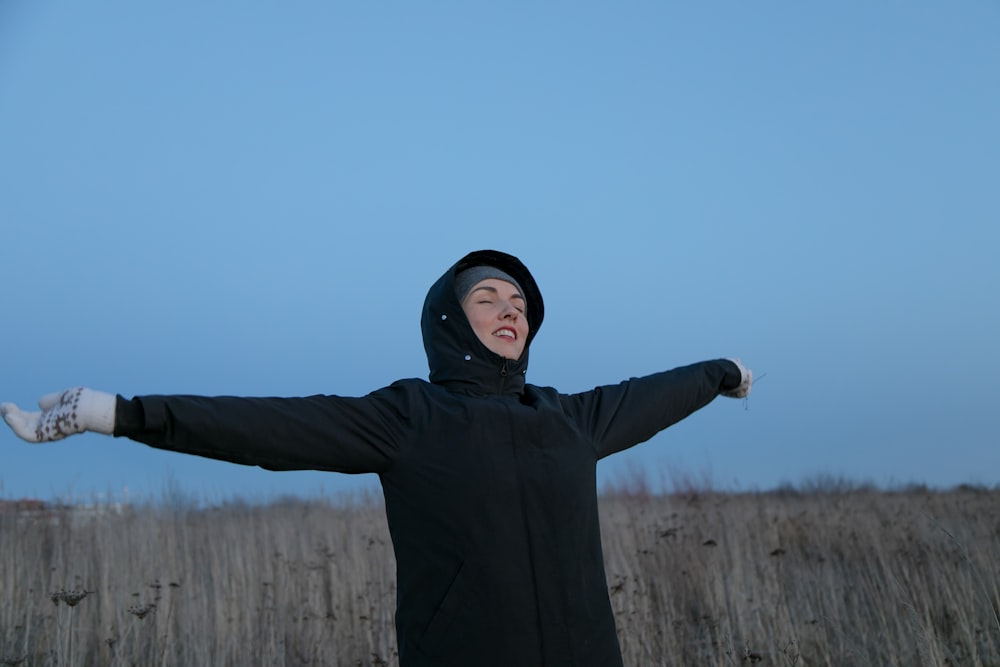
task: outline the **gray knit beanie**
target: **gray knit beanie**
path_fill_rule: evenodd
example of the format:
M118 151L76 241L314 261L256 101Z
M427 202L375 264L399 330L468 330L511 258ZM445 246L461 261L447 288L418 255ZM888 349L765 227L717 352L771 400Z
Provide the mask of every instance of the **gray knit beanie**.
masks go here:
M455 278L455 292L459 302L463 301L473 287L482 280L493 278L505 281L515 286L520 294L523 296L524 292L522 288L516 280L508 274L498 268L490 266L474 266L457 274Z

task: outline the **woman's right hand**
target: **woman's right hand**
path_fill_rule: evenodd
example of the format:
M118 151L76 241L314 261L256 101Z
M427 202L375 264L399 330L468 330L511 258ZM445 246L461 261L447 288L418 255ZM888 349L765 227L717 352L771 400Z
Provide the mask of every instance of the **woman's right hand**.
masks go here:
M41 412L25 412L12 403L0 403L0 415L17 436L31 443L36 443L60 440L70 435L90 431L110 435L114 429L117 396L82 387L76 387L44 396L38 402Z

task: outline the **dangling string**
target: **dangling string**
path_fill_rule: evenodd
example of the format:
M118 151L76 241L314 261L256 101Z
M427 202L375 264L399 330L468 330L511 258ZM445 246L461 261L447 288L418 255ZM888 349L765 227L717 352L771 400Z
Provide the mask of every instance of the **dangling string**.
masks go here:
M756 378L751 381L751 387L765 377L766 377L767 373L765 372L760 375L760 376ZM749 391L747 395L744 399L744 407L745 411L749 411Z

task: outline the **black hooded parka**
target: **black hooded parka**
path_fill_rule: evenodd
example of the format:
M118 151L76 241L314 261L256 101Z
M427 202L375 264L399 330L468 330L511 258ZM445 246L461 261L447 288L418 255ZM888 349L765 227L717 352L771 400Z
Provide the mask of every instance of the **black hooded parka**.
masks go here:
M739 367L727 360L707 361L571 395L525 383L529 346L544 317L543 300L533 277L517 258L497 251L477 251L457 262L431 287L424 304L421 323L431 380L405 379L361 397L256 398L176 396L143 396L127 401L119 397L115 433L156 447L276 470L306 469L379 474L397 566L397 636L401 667L494 667L619 666L622 660L604 572L596 488L597 461L646 440L741 383ZM487 349L472 331L453 287L457 272L474 265L493 265L517 279L524 293L530 332L522 358L508 361Z

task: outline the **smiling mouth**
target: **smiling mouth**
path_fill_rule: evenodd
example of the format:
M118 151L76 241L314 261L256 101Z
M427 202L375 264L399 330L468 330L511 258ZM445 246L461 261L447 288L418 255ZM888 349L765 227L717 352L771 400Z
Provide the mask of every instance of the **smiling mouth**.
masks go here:
M511 329L507 328L502 328L492 333L492 335L499 338L506 339L513 341L517 339L517 335L515 331Z

